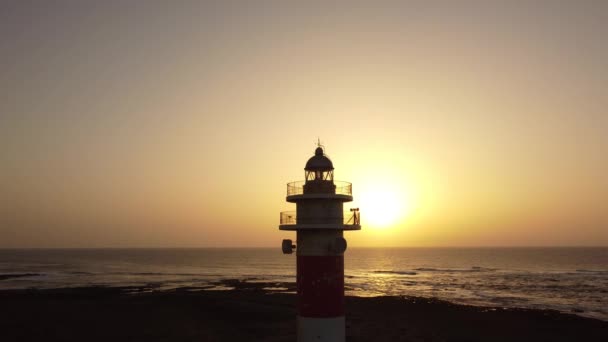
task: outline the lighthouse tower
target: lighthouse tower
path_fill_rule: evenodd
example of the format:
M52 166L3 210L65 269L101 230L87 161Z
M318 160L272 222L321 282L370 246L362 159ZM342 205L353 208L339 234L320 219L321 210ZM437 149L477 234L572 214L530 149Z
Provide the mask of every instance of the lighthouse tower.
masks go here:
M283 252L290 255L295 247L297 258L297 338L298 342L319 341L345 341L344 290L344 254L347 244L343 236L344 230L361 230L358 208L354 208L344 213L343 204L352 201L352 183L334 181L333 165L320 144L315 151L315 155L308 160L305 167L305 181L287 183L287 202L296 203L296 211L281 212L279 230L295 230L297 234L296 246L289 240L283 240Z

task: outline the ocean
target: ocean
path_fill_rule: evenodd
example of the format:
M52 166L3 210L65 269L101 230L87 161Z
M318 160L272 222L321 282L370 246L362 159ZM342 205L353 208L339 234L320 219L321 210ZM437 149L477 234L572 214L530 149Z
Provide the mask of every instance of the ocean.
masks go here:
M349 248L345 254L345 286L347 295L362 296L401 295L439 298L456 303L480 306L550 309L608 321L608 247L592 248ZM87 286L146 286L156 291L168 290L180 287L203 287L213 285L210 290L225 290L230 288L212 283L227 279L239 279L254 282L270 282L278 284L268 290L285 291L284 282L295 282L295 255L283 255L279 249L262 248L258 249L208 249L0 249L0 289L49 288Z

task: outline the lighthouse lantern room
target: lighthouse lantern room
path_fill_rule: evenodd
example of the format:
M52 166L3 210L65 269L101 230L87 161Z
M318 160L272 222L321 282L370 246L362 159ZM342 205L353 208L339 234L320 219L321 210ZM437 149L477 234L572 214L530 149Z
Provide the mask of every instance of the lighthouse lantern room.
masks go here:
M295 246L291 240L284 240L282 246L284 253L291 254L295 247L297 258L297 289L298 299L297 334L299 342L318 341L345 341L344 300L344 254L347 244L343 236L344 230L361 230L358 208L352 208L346 212L342 209L344 204L353 200L351 183L334 181L334 169L332 161L325 155L323 147L319 144L314 154L305 165L305 181L287 183L287 202L296 203L296 211L281 212L279 230L295 230L297 234Z

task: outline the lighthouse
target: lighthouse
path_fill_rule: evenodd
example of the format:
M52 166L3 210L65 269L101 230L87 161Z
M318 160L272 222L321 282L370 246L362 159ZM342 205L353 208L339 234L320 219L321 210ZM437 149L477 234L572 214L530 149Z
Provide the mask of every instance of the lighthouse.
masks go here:
M291 240L283 240L282 248L284 254L290 254L296 249L297 266L297 342L320 341L345 341L344 290L344 255L347 245L342 233L347 230L361 230L358 207L344 211L344 203L353 201L351 182L334 181L334 169L332 161L325 155L323 148L319 143L314 155L305 164L305 180L288 183L286 201L296 204L296 211L281 212L279 230L296 231L297 235L295 246Z

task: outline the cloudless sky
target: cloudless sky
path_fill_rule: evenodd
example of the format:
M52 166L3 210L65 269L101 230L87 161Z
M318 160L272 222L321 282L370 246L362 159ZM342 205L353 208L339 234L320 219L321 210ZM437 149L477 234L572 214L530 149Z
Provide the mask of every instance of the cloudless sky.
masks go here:
M166 247L279 246L281 238L294 238L293 233L278 231L279 211L295 208L285 201L285 183L303 179L303 168L320 137L334 163L336 179L353 182L354 204L362 209L363 231L345 233L350 246L495 246L608 245L608 1L388 1L348 2L232 1L4 1L0 8L0 247ZM378 215L380 201L399 212L390 226L378 227L371 218Z

